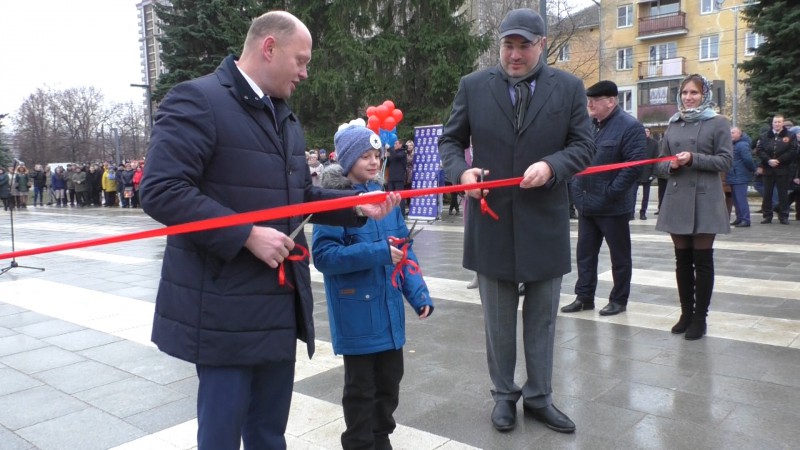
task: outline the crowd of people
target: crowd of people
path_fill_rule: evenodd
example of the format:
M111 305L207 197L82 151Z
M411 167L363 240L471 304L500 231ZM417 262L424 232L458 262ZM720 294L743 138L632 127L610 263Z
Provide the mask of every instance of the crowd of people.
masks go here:
M47 164L36 164L31 172L22 161L6 169L0 166L0 199L2 199L4 210L26 210L29 204L34 207L108 207L139 208L139 186L142 181L144 162L135 161L122 163L115 166L112 162L98 163L58 165L54 168Z

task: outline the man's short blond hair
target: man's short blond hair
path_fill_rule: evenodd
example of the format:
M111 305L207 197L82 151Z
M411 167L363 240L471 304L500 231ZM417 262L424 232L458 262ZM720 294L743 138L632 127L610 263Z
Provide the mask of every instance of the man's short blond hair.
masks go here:
M281 39L289 37L296 31L299 21L296 17L285 11L270 11L254 19L251 23L244 44L245 49L254 43L258 43L266 37L272 35L277 39Z

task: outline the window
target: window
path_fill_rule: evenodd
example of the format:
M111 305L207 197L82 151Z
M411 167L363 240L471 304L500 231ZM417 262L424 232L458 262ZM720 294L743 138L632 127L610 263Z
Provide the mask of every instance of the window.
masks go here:
M701 14L715 13L719 11L719 5L717 0L701 0Z
M745 47L744 54L747 56L752 56L756 54L756 50L759 46L765 42L765 40L763 36L757 33L747 32L745 36Z
M633 5L627 5L618 7L618 11L617 28L631 27L633 24Z
M709 60L714 60L719 58L719 36L717 35L710 36L704 37L700 39L700 61Z
M633 68L632 55L632 47L626 47L628 48L617 49L617 70L630 70Z
M649 64L654 65L660 64L663 60L667 59L671 59L676 57L677 50L677 46L676 42L671 42L662 44L651 45L649 49Z
M558 61L569 61L570 59L570 48L569 43L564 43L559 50L558 55Z
M659 81L639 84L638 91L639 105L652 105L675 104L681 80L676 78L675 80Z
M650 17L655 16L671 14L677 14L680 10L680 0L656 0L650 2Z
M632 90L620 90L618 95L618 99L620 107L626 112L633 115L633 107Z

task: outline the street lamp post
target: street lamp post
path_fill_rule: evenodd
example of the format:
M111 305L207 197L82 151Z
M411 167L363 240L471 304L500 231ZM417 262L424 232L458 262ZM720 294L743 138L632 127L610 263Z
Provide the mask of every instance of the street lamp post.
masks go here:
M145 89L146 94L147 108L148 117L149 123L148 131L152 133L153 123L152 98L151 88L149 84L133 84L133 83L129 85L132 87L137 87Z
M738 65L738 40L739 18L739 10L744 7L755 5L761 2L756 1L743 4L731 6L726 8L720 8L719 11L732 11L734 14L734 51L733 74L733 86L732 115L732 126L737 127L738 125L738 87L739 89L738 74L739 70ZM721 6L725 0L717 0L717 4Z

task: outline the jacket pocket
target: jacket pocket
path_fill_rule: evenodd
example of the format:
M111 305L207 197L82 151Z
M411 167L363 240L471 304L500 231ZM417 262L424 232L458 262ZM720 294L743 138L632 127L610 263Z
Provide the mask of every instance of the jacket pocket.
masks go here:
M343 287L338 289L336 298L334 302L337 312L338 327L343 338L354 338L367 337L375 335L375 330L381 328L379 323L380 317L378 313L378 297L371 287Z

